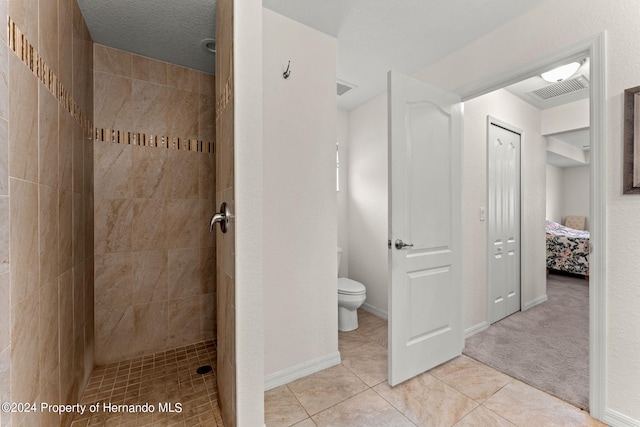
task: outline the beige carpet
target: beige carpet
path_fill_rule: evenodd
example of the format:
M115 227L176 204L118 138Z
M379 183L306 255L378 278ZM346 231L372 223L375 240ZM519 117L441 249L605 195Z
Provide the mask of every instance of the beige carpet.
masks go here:
M589 403L589 320L588 283L585 279L549 274L547 282L548 301L524 312L518 312L494 324L488 329L465 340L464 354L587 411Z

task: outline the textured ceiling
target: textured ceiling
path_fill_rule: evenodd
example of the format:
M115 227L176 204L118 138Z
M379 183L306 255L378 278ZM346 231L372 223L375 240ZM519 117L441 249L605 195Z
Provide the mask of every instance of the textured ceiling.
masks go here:
M200 45L204 38L215 38L215 0L77 0L95 42L104 45L184 66L213 74L215 67L215 55L204 50Z

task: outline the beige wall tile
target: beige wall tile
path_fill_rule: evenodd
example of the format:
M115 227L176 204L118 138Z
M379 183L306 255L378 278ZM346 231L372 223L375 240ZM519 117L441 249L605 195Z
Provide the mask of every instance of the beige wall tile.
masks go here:
M11 402L11 394L10 396L11 386L10 380L11 372L11 363L10 356L12 347L8 346L4 348L0 348L0 400L3 402ZM3 415L0 415L0 423L3 427L8 425L10 419L9 414L5 414L3 419Z
M70 269L64 272L59 276L58 283L59 326L60 354L60 359L71 351L73 344L73 271Z
M94 147L94 163L95 167L94 172L94 182L97 200L105 199L132 198L132 183L131 179L132 169L132 146L122 144L104 143L97 143Z
M220 206L216 206L215 200L200 200L200 206L201 216L199 222L195 226L199 229L200 241L199 245L203 248L215 248L216 238L220 229L217 223L214 230L210 232L210 220L214 214L220 211Z
M17 25L33 45L37 48L38 42L38 37L37 33L38 29L38 0L12 0L7 2L7 12L12 18Z
M95 215L95 221L99 226L95 228L95 254L103 254L108 252L127 251L131 250L132 240L132 229L133 203L132 199L115 199L111 200L101 200L96 202Z
M134 184L132 189L134 198L149 198L160 199L166 197L168 185L170 177L170 171L167 165L168 154L168 150L155 147L150 147L136 146L132 148L133 160L132 181Z
M73 194L71 191L59 190L59 198L58 203L59 209L58 232L58 249L57 253L58 259L58 271L62 272L72 267L73 253Z
M60 368L58 364L54 370L43 370L40 380L40 402L60 402L60 383L59 379L60 373ZM60 425L61 419L60 415L55 412L43 412L40 424L50 426L56 426Z
M57 187L59 183L58 172L59 167L58 162L58 154L59 150L58 139L59 134L58 121L58 102L50 92L46 89L42 83L38 83L39 101L38 132L39 183L54 187Z
M201 218L201 211L197 207L200 201L194 201L196 208L194 208L187 200L173 199L167 202L166 220L167 234L167 244L169 248L195 248L199 247L201 229L199 225Z
M214 96L208 94L199 96L199 108L198 112L199 116L198 128L199 134L198 139L205 141L215 141L215 100Z
M165 204L167 203L162 199L133 199L133 222L132 247L135 251L166 247Z
M76 0L58 0L58 18L59 22L58 43L58 53L59 57L58 76L64 86L70 90L72 89L73 65L73 4Z
M215 293L216 259L216 252L215 248L200 248L200 277L201 293L206 294Z
M169 87L167 90L168 103L167 108L167 121L168 127L167 131L170 136L191 139L198 139L199 101L199 96L186 90L178 89Z
M59 40L58 11L58 1L47 1L45 2L38 2L38 35L39 39L37 44L39 53L44 60L55 74L59 76Z
M72 247L73 259L72 264L75 266L83 263L86 257L85 248L85 241L86 239L85 234L84 211L84 195L77 193L73 193L73 209L72 232Z
M38 222L38 185L24 181L11 178L10 183L10 191L12 195L10 199L11 223L10 237L11 257L11 296L13 304L26 298L28 294L32 294L37 288L39 284L39 267Z
M96 304L95 315L95 364L102 365L114 361L125 360L133 355L133 306L126 307L122 307L115 309L105 309Z
M201 94L210 96L213 99L215 99L215 75L202 72L199 72L199 93Z
M116 129L120 130L131 131L133 126L131 107L132 79L98 72L96 72L94 86L94 104L95 126L99 128Z
M200 250L197 248L183 248L179 249L170 249L168 253L168 287L169 299L181 298L195 296L204 294L201 283L200 276Z
M8 196L0 196L0 275L2 275L9 272L10 268L9 262L10 260L9 256L10 252L10 200Z
M169 319L168 316L168 302L166 301L153 302L148 304L134 305L134 336L135 350L136 354L151 354L156 352L165 350L167 345Z
M215 154L207 154L203 153L200 157L199 164L199 195L200 199L215 201Z
M78 264L72 269L73 275L73 329L74 349L79 340L84 341L84 334L85 318L84 314L85 298L84 294L85 290L84 264ZM77 361L74 357L74 363Z
M8 47L4 44L0 44L0 117L7 119L9 118L9 88L8 84L9 78L8 72L9 66L8 64L10 51ZM6 38L6 33L2 31L3 36Z
M168 281L167 277L168 261L168 251L164 248L155 250L136 252L133 261L134 278L133 297L134 304L144 304L152 302L162 301L168 299Z
M199 178L198 174L193 172L198 170L199 166L199 159L202 154L195 152L188 152L184 151L170 150L168 157L168 165L170 172L168 187L168 197L172 199L195 199L199 198Z
M132 130L137 132L160 135L169 135L169 130L168 123L170 119L167 114L170 103L166 86L139 80L132 80L131 112L133 116Z
M95 71L125 77L131 77L132 73L132 54L124 51L98 44L94 44L94 63Z
M199 92L199 72L195 70L173 64L168 64L168 86L175 88L192 92Z
M132 57L132 78L142 80L149 82L165 85L167 84L167 68L168 64L165 62L134 54Z
M9 187L8 141L8 122L4 119L0 118L0 196L4 195L8 195Z
M12 305L11 318L11 368L12 372L11 385L11 400L18 402L34 402L38 394L40 373L39 364L39 302L38 291L29 294L26 298Z
M17 56L12 54L9 58L9 69L10 73L9 102L10 109L9 120L13 125L9 127L9 152L10 172L11 176L33 182L38 182L38 83L36 78L20 60Z
M43 185L39 185L39 235L40 281L41 284L47 283L57 278L58 274L58 261L57 252L59 248L59 238L58 234L59 216L59 210L58 189Z
M133 261L130 252L120 252L98 255L95 259L95 305L101 309L129 307L133 306Z
M42 286L39 291L39 334L40 338L39 349L39 368L44 375L40 378L41 382L48 380L47 376L52 372L57 372L59 365L59 321L58 280L56 279Z
M200 313L200 334L202 340L214 339L216 336L216 330L215 293L209 293L201 296L200 301L199 313Z
M58 103L59 124L58 129L58 176L59 180L58 184L59 188L70 191L73 191L73 162L74 158L73 154L73 133L74 121L70 114Z
M0 274L0 349L3 349L10 345L11 318L10 313L10 287L9 272Z
M84 191L84 182L93 183L93 173L89 174L85 177L84 172L84 154L85 146L92 147L92 142L86 143L82 130L78 124L74 122L73 126L72 141L73 158L72 163L72 187L74 192L81 193ZM93 166L93 157L92 155L90 165Z
M176 347L196 342L200 340L200 321L199 316L193 314L199 312L200 302L200 296L169 300L169 328L168 343L170 347Z

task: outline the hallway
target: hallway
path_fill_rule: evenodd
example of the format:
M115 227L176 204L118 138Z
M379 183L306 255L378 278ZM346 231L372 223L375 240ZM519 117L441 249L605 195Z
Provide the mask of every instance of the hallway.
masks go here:
M476 426L483 425L520 427L548 425L604 426L583 411L465 356L464 355L393 388L387 385L387 321L362 310L358 310L360 326L355 332L339 333L339 348L342 359L342 364L265 392L265 422L268 427L285 426L311 427L316 426Z

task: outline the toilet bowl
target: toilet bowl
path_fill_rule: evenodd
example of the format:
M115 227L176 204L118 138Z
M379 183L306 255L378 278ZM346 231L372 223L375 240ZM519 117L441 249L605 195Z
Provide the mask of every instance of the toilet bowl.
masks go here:
M358 328L357 310L364 302L366 298L366 287L361 283L344 277L338 279L338 330L345 332L354 330ZM338 246L338 268L339 268L342 249Z

